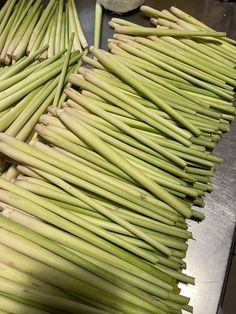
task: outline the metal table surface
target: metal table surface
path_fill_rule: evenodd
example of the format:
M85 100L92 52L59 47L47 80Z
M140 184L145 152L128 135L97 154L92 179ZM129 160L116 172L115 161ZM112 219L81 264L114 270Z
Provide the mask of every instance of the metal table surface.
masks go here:
M216 168L214 179L214 191L205 198L206 205L203 210L206 216L205 221L201 223L189 222L191 230L196 241L189 241L189 248L186 260L188 267L186 272L196 278L196 286L191 286L181 285L183 294L191 297L191 305L193 305L195 314L216 314L228 261L233 234L235 226L236 214L236 121L233 121L230 132L224 135L217 147L214 153L224 158L224 163ZM152 0L146 0L146 4L158 9L167 9L174 4L179 8L198 18L217 30L226 31L229 37L236 39L236 3L226 3L215 0ZM95 0L77 0L81 21L89 44L93 44L94 12ZM108 21L114 16L118 16L109 12L105 12L103 22L102 48L106 49L107 45L107 39L112 37L113 32L108 25ZM149 25L148 20L143 17L139 10L136 10L123 16L123 18L145 25ZM0 6L6 1L0 1Z
M203 210L207 218L201 223L190 221L189 225L196 241L189 241L189 247L186 259L187 265L187 272L196 278L196 286L181 285L182 291L184 295L191 297L191 305L193 305L195 314L216 314L219 303L222 288L227 267L236 219L236 120L231 125L231 129L229 133L225 134L215 150L215 154L223 157L224 161L223 165L217 166L214 177L214 191L205 198L206 205ZM171 6L174 5L201 20L217 30L226 31L229 37L236 39L236 3L226 3L215 0L155 0L146 0L146 4L158 9L167 9ZM90 44L93 44L94 12L94 8L95 0L78 0L77 2L80 16L85 33ZM105 12L103 19L101 48L107 49L107 39L112 37L113 31L108 25L108 21L114 16L119 16L110 12ZM132 12L124 15L121 17L143 25L150 25L148 20L143 17L138 9Z

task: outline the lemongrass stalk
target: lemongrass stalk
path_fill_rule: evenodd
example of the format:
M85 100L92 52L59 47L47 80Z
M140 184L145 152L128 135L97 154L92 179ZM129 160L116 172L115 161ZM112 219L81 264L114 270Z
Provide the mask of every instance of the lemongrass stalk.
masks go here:
M97 170L114 178L118 179L120 177L118 177L102 168L95 165L90 162L85 160L86 159L81 158L74 154L72 154L69 152L59 148L60 147L54 147L55 150L59 151L68 156L88 166L93 169ZM157 176L173 183L175 183L179 185L186 186L187 184L182 180L175 177L174 176L162 171L162 170L156 168L156 174ZM124 181L122 180L124 185L126 185L126 190L130 184L128 181ZM146 195L148 193L141 189L135 188Z
M29 52L32 50L33 46L39 35L45 23L48 19L49 14L50 16L51 9L52 11L54 6L55 8L55 3L54 1L50 1L43 13L35 27L29 41L27 49L27 52Z
M143 208L152 209L155 207L150 205L145 202L146 201L135 199L132 195L139 196L139 193L132 189L128 187L124 190L127 190L127 196L125 197L131 201L135 202L137 207L136 208L132 207L130 207L131 205L126 204L126 206L134 209L136 211L141 211L142 213L141 206L139 209L138 204L142 204ZM44 146L40 143L36 143L34 147L40 148L52 157L57 157L59 161L63 161L67 163L69 166L72 161L71 159L59 153ZM104 180L108 183L111 183L112 179L114 182L114 187L116 187L113 193L115 192L116 188L118 188L117 193L118 194L122 195L120 189L122 189L122 186L119 181L104 175L99 175L98 171L93 171L94 175L94 178L101 178L99 179ZM165 213L163 213L163 217L165 217L174 221L177 220L177 217L173 215ZM75 162L76 168L79 169L81 168L81 171L89 171L89 168L84 165L83 167L79 167L79 163ZM158 218L168 224L172 223L168 220L162 218ZM152 216L157 219L158 215L153 214ZM130 198L126 197L130 194L131 192ZM146 211L146 215L152 215L151 214L152 213L148 214Z
M60 44L62 31L62 27L63 17L62 19L63 13L63 1L61 0L59 2L58 8L57 19L56 27L55 42L55 53L58 53L60 50Z
M66 20L65 13L66 12L62 12L62 26L60 38L60 51L64 49L65 49L65 44L66 28L65 30L66 25L65 18Z
M0 20L1 22L8 9L10 4L12 3L10 2L12 1L8 0L6 1L5 2L5 3L2 7L0 11Z
M5 45L1 51L0 59L5 59L7 52L9 46L17 31L25 17L33 3L33 0L32 0L28 2L26 6L22 8L22 11L13 28L8 35L6 39ZM22 3L24 3L23 1Z
M110 54L105 53L100 51L96 49L92 49L93 52L98 59L100 61L104 64L105 64L107 68L117 75L123 80L129 84L137 90L143 95L147 97L148 99L152 101L160 108L168 114L174 119L184 125L191 133L199 135L200 131L198 130L185 120L182 116L177 113L168 105L164 102L157 96L147 90L147 88L143 86L139 83L138 82L133 80L134 71L128 70L127 71L127 67L124 66L119 63L116 63Z
M55 62L50 66L37 72L15 85L11 87L2 93L2 98L0 101L0 108L4 109L8 107L20 98L21 98L34 89L38 87L42 84L46 82L58 74L61 70L63 62L64 61L60 60ZM80 55L76 55L71 58L69 65L70 64L71 65L75 63L80 57ZM46 72L50 70L48 69L52 69L53 70L46 74ZM36 80L32 82L32 76Z
M15 48L15 49L12 53L12 59L14 60L18 60L25 54L28 42L33 30L36 23L38 19L38 17L41 12L42 7L41 7L37 14L36 13L28 26L21 39L21 40ZM45 44L47 45L43 47L47 47L43 50L44 53L48 46L48 44Z
M24 304L10 298L1 294L0 295L0 310L7 311L9 312L6 313L12 312L12 313L16 312L15 313L19 312L37 314L48 314L50 313L43 310L37 309L29 305Z
M92 153L87 150L82 148L82 146L78 146L76 142L72 139L64 136L66 131L61 132L63 136L58 136L58 133L52 132L49 130L53 128L51 127L43 128L37 125L36 129L42 137L46 139L50 142L77 155L113 173L124 179L132 182L132 179L121 171L116 167L106 162L97 155ZM190 181L195 181L193 177L188 175L176 167L162 161L161 162L154 158L148 160L155 165L168 172L176 175L181 178L185 178ZM57 131L61 130L57 127Z
M219 61L215 60L210 63L212 64L208 64L211 59L211 58L197 50L172 37L165 37L165 36L161 38L161 43L165 45L166 47L171 48L176 47L181 50L180 51L180 52L186 54L184 55L190 57L197 62L200 62L213 69L220 72L221 73L233 78L235 75L231 67L224 65L223 66ZM156 38L151 38L156 41Z
M222 32L208 31L196 31L180 30L164 29L143 27L137 26L139 27L131 26L120 26L120 25L115 27L115 31L118 33L136 36L152 36L150 35L159 36L171 36L182 37L186 36L191 37L204 37L208 36L213 37L225 37L226 33Z
M79 39L82 47L84 48L82 49L86 49L88 46L88 44L83 31L78 14L76 8L76 6L74 0L69 0L69 2L71 2L72 9L74 20L75 20L76 28L78 32Z
M83 257L87 260L105 269L110 273L118 276L123 280L126 282L127 280L131 283L140 288L154 295L156 295L155 289L154 288L155 286L151 284L150 283L147 287L142 281L136 279L132 274L128 274L130 275L127 279L127 273L123 270L117 270L117 268L113 267L113 265L105 263L87 255L82 254L84 253L79 252L78 254Z
M157 75L159 75L164 78L167 79L173 80L174 82L178 82L188 84L188 82L182 78L170 72L168 72L159 67L157 64L152 64L154 63L149 61L151 60L146 60L141 56L134 55L129 53L122 47L121 51L116 49L111 49L111 53L116 56L126 58L131 62L135 64L139 67ZM121 48L120 42L119 44L119 48Z
M94 135L94 133L90 131L81 123L77 126L72 125L68 125L69 120L73 117L66 115L68 114L64 112L60 112L59 117L77 136L81 138L92 147L100 154L113 163L135 180L145 187L164 201L169 205L181 213L186 216L191 215L188 209L181 205L177 199L172 196L158 185L153 183L153 181L146 178L140 173L136 172L135 168L131 164L127 164L122 157L118 155L97 136L92 138L90 136Z
M193 97L185 92L177 88L173 85L167 82L163 79L159 77L158 76L144 70L128 62L127 63L125 62L128 67L132 70L149 79L165 87L179 95L180 95L194 103L201 105L204 103L195 97Z
M181 10L177 8L172 6L170 9L171 12L179 18L184 20L191 24L195 25L199 28L203 30L205 30L214 31L214 30L190 15ZM236 41L233 40L226 37L221 40L234 44L235 46L236 42Z
M69 39L69 17L68 6L68 2L66 2L65 5L65 12L63 12L64 14L64 48L66 48L67 50Z
M0 84L0 91L2 91L16 84L20 81L28 76L34 72L36 72L44 68L60 58L63 54L66 51L64 50L57 54L53 57L43 62L39 63L39 61L37 60L32 63L31 64L31 65L27 67L20 72L15 74L8 78L1 81Z
M207 41L205 44L197 43L194 40L185 38L180 38L179 40L184 43L185 43L189 46L204 53L210 57L212 56L216 60L221 61L223 65L234 66L234 63L227 58L228 56L226 55L225 59L224 56L219 54L218 45L215 46L215 49L211 49L211 46L210 48ZM179 25L180 24L172 23L166 24L166 20L160 19L158 19L158 23L161 25L163 25L167 26L172 29L179 29L183 30L185 28ZM178 21L182 22L181 20Z
M153 209L154 207L150 205L146 204L146 202L142 201L135 200L135 198L131 196L130 200L133 199L133 201L137 203L138 205L140 202L140 206L142 204L144 208L146 208ZM58 153L51 151L47 149L48 153L50 152L51 154L51 156L58 156L59 160L63 157L59 155L58 154ZM176 219L176 217L169 214L167 214L163 213L163 216L174 220ZM158 219L159 216L146 212L146 215L151 215L153 218ZM133 195L138 195L137 191L136 193L131 189L126 190ZM100 177L104 179L109 183L110 181L109 177L104 177L104 175L100 176ZM143 210L136 205L135 211L140 211L140 209L142 213ZM116 181L115 184L116 187L119 188L121 187L118 181ZM164 221L169 224L171 224L171 222L163 219L164 218L159 218L159 219ZM126 206L134 209L134 206L130 207L132 205L127 203L126 202ZM99 177L99 174L98 174L94 172L94 175ZM43 149L42 145L39 146ZM69 163L69 158L68 160L68 165ZM118 190L116 191L119 193L122 191L118 192ZM40 145L36 145L37 147ZM64 159L66 159L65 157L64 155ZM84 169L86 169L85 167ZM157 210L156 212L158 212Z
M141 278L145 287L145 282L152 283L159 286L159 281L153 276L152 276L131 264L128 263L105 251L103 251L97 247L86 242L77 237L73 236L72 234L63 232L62 229L55 228L52 225L46 224L36 219L32 216L26 215L21 212L15 210L8 213L9 218L25 226L54 241L74 250L78 253L84 254L93 258L97 261L101 261L107 263L108 259L116 269L120 270L124 270L130 274L134 273L137 278ZM128 281L128 276L126 276ZM139 279L136 280L139 281Z
M45 100L42 104L31 117L25 124L24 119L17 121L13 128L9 128L6 132L6 134L13 135L11 134L17 133L16 138L22 141L26 141L32 132L33 131L34 133L34 128L37 123L40 116L45 112L49 105L51 105L52 101L53 101L54 93L52 92ZM20 124L21 126L24 122L24 126L20 129ZM24 118L26 118L26 115L24 115ZM57 83L57 80L53 81L55 82L56 81Z
M103 12L103 8L99 0L97 0L95 6L95 18L94 35L94 47L96 48L100 48L101 32L102 16Z
M186 73L195 77L199 79L203 79L207 81L208 84L215 85L220 87L227 93L233 89L233 86L226 85L224 81L218 78L216 78L212 75L206 73L189 65L185 64L182 62L155 50L147 46L146 39L141 37L137 37L136 41L131 41L129 44L132 46L139 48L142 52L148 53L153 57L158 57L163 62L165 62L170 65L175 67L182 72ZM151 40L147 40L148 42Z
M9 78L15 75L21 71L35 60L36 57L40 55L43 51L47 49L47 46L45 46L41 48L40 49L30 56L29 56L18 63L14 66L9 69L8 71L4 72L1 76L1 80L4 80Z
M16 206L16 202L15 205L13 204L14 202L9 201L11 200L7 200L7 204L8 202L12 202L10 203L14 205L12 206ZM163 284L165 287L169 287L169 286L165 284L163 282L161 283L159 284L161 285L163 283ZM4 199L6 199L8 194L10 193L7 192L4 197ZM135 260L133 255L132 260L134 261L131 263L135 264ZM150 265L148 268L149 268L149 271L151 271L150 269ZM63 228L67 227L66 226L65 224ZM43 213L41 213L40 215L41 217ZM168 278L168 275L167 277L165 276L164 278ZM140 265L143 264L139 262ZM154 276L157 276L157 272L156 275ZM19 189L19 187L16 188ZM49 205L52 206L52 204ZM82 233L81 236L83 236ZM102 242L100 241L99 241L100 243ZM35 204L34 207L36 206ZM117 251L117 246L116 249ZM146 265L145 267L147 268ZM19 207L18 205L17 207ZM93 243L95 243L94 241ZM78 228L79 230L79 227Z
M70 38L68 47L67 52L65 56L63 66L61 72L60 77L55 93L55 97L53 102L53 106L58 106L58 104L61 94L65 81L67 70L68 72L68 67L71 56L71 51L74 39L74 33L72 33Z
M62 269L63 264L67 263L66 272L70 273L79 279L88 283L109 293L112 295L130 302L134 302L147 309L154 310L151 304L155 305L154 299L143 293L141 291L119 281L119 278L116 278L114 286L114 277L110 276L102 269L64 248L43 237L27 228L20 226L20 225L5 219L3 222L7 223L6 229L15 232L19 236L19 244L21 244L18 249L28 242L31 252L26 250L27 255L33 256L33 252L38 246L39 250L35 255L40 257L35 259L43 261L48 258L48 263L52 264L49 259L49 257L54 255L53 263L56 265L57 259L62 261L54 268ZM38 245L44 248L45 255L39 254L42 249ZM139 302L135 296L142 298ZM76 265L76 267L72 266L71 261ZM22 237L31 241L24 240L24 242ZM103 279L99 278L97 275L101 276ZM121 287L126 291L121 291ZM56 254L62 257L56 257ZM14 236L10 233L10 237ZM35 244L31 244L32 240ZM83 269L89 270L91 273ZM42 258L39 256L45 256ZM146 303L144 301L146 297Z
M48 56L48 58L51 58L55 53L55 44L56 28L57 14L55 14L53 18L52 16L52 26L49 39Z
M2 53L4 48L6 47L6 41L7 37L11 34L12 30L12 29L14 26L14 21L15 21L17 17L19 12L21 13L22 9L22 4L18 3L13 11L13 12L9 18L9 19L1 35L0 36L0 52L1 50L0 58L1 62L4 62L6 56L7 55Z
M122 131L133 137L139 141L143 144L146 145L167 158L173 162L176 163L182 167L185 167L185 164L180 160L176 159L174 155L173 156L166 154L166 151L161 149L159 145L153 145L153 142L150 141L146 138L139 135L135 130L131 128L121 121L114 119L102 109L97 107L95 108L90 100L84 99L84 96L78 93L72 92L72 90L66 89L66 92L69 97L83 105L86 109L88 109L99 116L104 119L108 122L115 126ZM70 109L65 109L68 110Z
M23 79L32 73L38 68L39 63L38 59L31 64L31 65L21 72L5 80L1 81L0 86L0 91L2 91L13 85L19 81L19 80Z
M82 49L79 37L78 30L76 26L76 22L75 17L73 10L73 6L71 1L68 1L68 6L69 24L70 34L73 33L75 34L73 45L75 51L80 50L78 51L82 52Z
M10 16L12 13L12 11L16 3L16 0L11 0L13 1L9 1L9 5L6 8L6 10L4 16L2 18L0 25L0 33L1 35L3 31L6 26Z
M140 7L140 9L143 13L149 17L159 18L163 18L169 21L173 22L177 22L179 20L176 17L168 15L162 12L148 6L143 5L143 6Z
M57 2L53 3L55 4L49 14L42 27L38 34L37 38L31 48L31 50L28 49L27 47L29 54L33 53L39 48L42 41L44 37L48 27L50 24L51 20L53 17L56 11L57 7ZM57 51L56 52L57 54Z
M33 99L34 97L40 89L41 88L38 88L27 95L13 108L5 115L1 118L0 119L0 130L1 132L6 130L15 120L25 109Z
M194 61L193 58L189 59L188 56L174 52L168 48L161 44L163 43L154 37L154 41L152 37L148 40L145 39L145 41L140 39L141 42L151 48L162 53L182 62L202 71L211 75L219 79L232 85L233 86L235 86L235 80L234 80L230 78L226 75L219 73L218 70L210 69L210 67L205 65L202 65L201 61Z
M79 146L71 141L64 137L58 136L58 134L54 132L51 132L49 128L44 128L39 125L36 126L36 131L40 133L40 135L51 143L69 151L70 152L75 154L101 167L114 174L119 176L124 179L129 180L129 177L116 167L110 164L101 158L100 157L99 155L91 153L89 150L82 149L82 146ZM65 133L63 130L63 134ZM130 181L132 181L131 178Z
M150 238L142 232L137 229L123 219L112 213L104 207L99 205L99 204L94 201L90 199L83 193L76 189L73 189L71 185L70 188L68 192L80 198L80 199L88 204L99 212L122 226L131 232L158 249L162 251L167 255L171 255L171 253L169 249L163 245L158 243L156 240L155 242L152 238L148 239ZM24 145L22 146L19 142L19 145L23 147L23 146L28 147ZM64 167L67 165L63 163ZM66 186L65 182L63 186ZM69 168L69 165L66 167ZM74 167L73 170L75 170Z
M179 128L170 123L165 119L159 116L151 114L146 108L137 101L122 93L118 89L114 89L111 85L99 79L97 79L93 76L88 73L84 74L85 79L90 82L87 82L79 77L80 76L70 75L69 79L72 83L85 89L93 92L102 97L108 101L115 104L126 111L142 121L150 125L164 133L179 141L184 141L185 145L190 145L190 141L182 138L186 136L186 132L182 132Z
M99 296L102 300L106 296L104 292L108 293L111 299L113 298L112 293L114 288L116 292L117 302L121 302L122 299L140 306L147 309L154 311L154 307L149 304L134 297L126 291L125 292L112 284L86 271L78 265L73 265L76 263L81 262L81 258L76 258L75 254L71 254L48 240L18 225L2 217L1 219L2 223L7 230L0 228L0 233L2 234L1 243L6 244L10 247L26 255L50 266L57 270L62 271L66 269L66 273L81 281L81 286L85 283L91 285L92 288L101 288ZM34 241L28 240L31 234ZM18 245L16 249L14 242L17 240ZM47 245L48 245L52 252L49 251ZM14 231L14 233L7 231L8 230ZM67 259L65 259L63 255L66 255ZM8 234L8 239L5 238ZM72 259L73 263L69 260ZM35 243L41 243L39 245Z
M68 297L70 297L68 295L61 290L37 279L33 277L26 273L24 273L10 266L3 263L0 263L0 275L3 279L4 278L11 280L13 278L15 279L13 280L19 284L20 284L29 286L33 288L37 287L37 289L50 293L57 296Z
M23 37L25 39L26 34L29 33L29 29L31 31L38 19L38 18L42 11L42 8L41 1L38 0L35 4L35 5L30 8L26 17L15 34L7 50L7 55L12 58L13 53L17 47L23 41ZM28 45L24 42L24 46Z
M44 46L45 44L49 44L50 42L50 38L54 22L54 17L52 17L49 25L43 40L41 42L40 46ZM48 50L45 51L40 55L39 60L42 61L48 58ZM64 51L64 47L60 50L63 51Z
M18 258L21 262L17 267L17 269L27 271L31 271L38 278L52 284L65 289L71 292L76 293L89 298L92 298L93 300L107 304L115 308L127 310L130 309L131 311L131 303L123 301L119 303L115 304L113 298L109 298L110 294L106 293L102 293L95 288L83 282L72 276L47 265L16 251L5 246L1 245L1 250L2 254L1 259L4 259L9 265L14 258ZM140 308L132 304L136 311ZM149 313L149 311L146 312Z
M4 293L11 294L20 298L22 298L45 305L53 307L55 309L66 310L70 313L75 313L78 311L83 314L89 314L94 313L95 309L93 308L65 298L48 294L33 287L29 289L29 285L22 285L18 284L11 280L0 278L1 286L0 291ZM105 314L105 312L98 310L98 313Z
M230 100L233 98L226 93L218 89L212 85L206 83L201 81L200 80L189 75L167 64L166 64L160 60L158 60L155 58L144 53L144 52L140 51L134 47L132 47L124 43L119 43L120 46L127 51L134 55L144 59L158 66L160 66L164 69L178 75L183 78L203 88L205 88L210 91L220 96L225 99Z

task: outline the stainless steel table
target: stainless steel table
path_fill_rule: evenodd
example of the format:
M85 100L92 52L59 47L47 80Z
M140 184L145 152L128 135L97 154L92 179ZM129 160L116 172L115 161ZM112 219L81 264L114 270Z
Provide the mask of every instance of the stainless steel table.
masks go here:
M217 166L214 178L214 192L206 197L206 205L203 210L206 216L205 221L201 223L189 222L191 231L192 231L196 241L189 241L189 248L186 260L188 267L187 272L196 278L196 286L191 286L181 285L182 290L184 295L191 297L191 303L194 307L194 314L216 314L219 302L232 242L236 218L236 120L231 126L231 131L223 136L223 138L218 145L215 153L224 158L224 162L222 166ZM177 0L173 1L167 0L146 1L144 3L160 10L175 5L179 8L198 18L217 30L226 31L229 37L236 39L236 3L226 3L215 0ZM89 43L93 42L94 1L82 1L77 1L81 18ZM107 44L107 39L112 37L113 31L108 26L108 22L114 14L106 12L103 21L103 34L101 46L106 50ZM138 10L125 15L123 18L145 25L150 25L147 19L146 20Z

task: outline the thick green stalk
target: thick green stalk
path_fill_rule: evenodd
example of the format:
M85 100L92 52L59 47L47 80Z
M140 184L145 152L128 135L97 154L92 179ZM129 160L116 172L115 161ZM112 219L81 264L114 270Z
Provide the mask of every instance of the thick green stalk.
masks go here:
M59 1L58 10L56 27L55 44L55 53L58 53L60 50L60 43L61 39L62 27L63 17L62 19L63 13L63 7L64 1L62 0Z
M94 47L96 48L100 48L101 29L102 19L102 17L103 9L101 4L100 1L96 1L95 8L95 17L94 34Z
M131 26L120 26L120 25L115 27L115 31L118 33L136 36L153 36L151 35L158 36L167 36L186 37L184 36L193 37L209 37L207 36L214 37L225 37L226 33L225 32L205 31L197 31L179 30L165 29L153 28L143 27L137 26L139 27Z
M76 8L75 1L73 0L69 0L69 2L71 2L72 9L74 20L75 20L76 28L78 32L79 39L82 47L85 49L88 47L88 44L83 31L78 14Z
M51 11L51 9L52 11L54 6L55 8L55 3L54 1L50 1L40 18L34 29L32 34L28 45L27 50L29 52L31 51L45 23L46 22Z
M71 57L71 51L73 43L74 37L74 33L72 33L70 38L68 47L67 52L65 56L63 66L61 71L59 80L55 93L55 97L53 102L53 106L58 106L58 104L62 91L63 87L65 83L65 80L68 69L69 62ZM61 1L60 3L62 3Z
M11 313L24 313L41 314L50 314L50 312L47 312L43 310L37 309L29 305L27 305L12 299L7 296L0 294L0 310L7 311L6 313L8 314L10 310Z
M75 35L73 45L74 50L82 52L82 49L80 40L78 30L76 25L76 21L73 9L73 5L72 1L68 1L68 5L69 23L69 31L71 35L72 31Z

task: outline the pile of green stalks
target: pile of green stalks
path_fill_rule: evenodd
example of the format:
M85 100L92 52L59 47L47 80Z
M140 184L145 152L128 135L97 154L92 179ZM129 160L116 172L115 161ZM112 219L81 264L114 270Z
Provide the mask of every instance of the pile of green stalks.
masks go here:
M222 33L209 29L203 24L176 8L163 12L144 6L140 9L154 21L166 25L156 28L147 28L119 19L112 19L110 25L118 31L109 42L110 53L90 46L93 57L82 55L82 62L90 66L77 68L78 73L69 73L63 95L61 89L65 83L67 65L74 55L69 53L65 55L66 60L58 78L45 84L43 88L53 85L55 90L46 95L51 98L47 113L41 114L34 129L35 135L26 141L4 129L0 135L0 152L5 162L14 163L14 175L5 172L0 179L0 295L0 311L18 313L153 314L180 314L184 311L193 313L189 298L181 294L179 283L194 285L195 279L186 273L186 264L184 260L192 234L188 229L188 219L199 221L204 219L203 210L192 209L192 204L203 208L205 194L214 190L211 180L216 165L223 162L221 157L214 155L213 150L223 133L227 132L236 112L233 106L234 89L236 82L236 44ZM38 66L30 64L22 73ZM213 50L217 57L208 61ZM32 97L39 93L36 99L43 94L40 88Z
M58 54L61 50L68 49L69 39L72 33L75 33L72 51L81 51L88 46L77 12L74 0L67 0L64 4L64 0L50 0L45 8L42 0L8 0L0 11L0 74L4 69L5 65L9 65L16 62L26 55L34 54L38 50L48 45L42 52L39 58L44 60Z
M41 53L45 48L40 49L26 58L20 60L13 65L4 69L0 74L0 131L16 138L22 141L28 142L36 135L34 128L38 121L41 115L45 113L50 105L60 107L66 97L63 91L64 86L67 82L67 78L70 73L75 73L79 65L79 61L81 57L80 51L71 52L74 37L72 34L67 53L65 49L58 53L54 56L44 61L40 62L39 57ZM4 156L0 156L0 170L3 177L10 181L12 177L17 173L14 166L10 166L5 160Z

